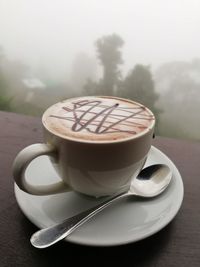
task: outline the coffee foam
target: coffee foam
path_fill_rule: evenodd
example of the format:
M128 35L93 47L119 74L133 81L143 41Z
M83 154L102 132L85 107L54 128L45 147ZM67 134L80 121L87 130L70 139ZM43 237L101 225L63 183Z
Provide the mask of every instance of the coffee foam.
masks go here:
M48 130L56 135L66 138L90 141L114 141L128 138L139 135L141 133L153 127L155 118L149 109L138 103L128 100L112 97L97 97L83 97L70 99L56 104L47 109L43 116L43 124Z

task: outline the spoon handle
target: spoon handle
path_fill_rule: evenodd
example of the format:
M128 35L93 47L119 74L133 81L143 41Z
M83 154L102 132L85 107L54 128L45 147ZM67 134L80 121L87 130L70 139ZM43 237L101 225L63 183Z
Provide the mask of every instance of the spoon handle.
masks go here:
M95 215L116 201L124 197L129 195L129 193L122 193L118 195L116 195L99 204L94 207L91 208L76 215L65 220L64 221L53 226L51 226L45 229L40 230L33 234L30 241L33 246L37 248L45 248L50 246L65 238L75 230L81 225L87 221Z

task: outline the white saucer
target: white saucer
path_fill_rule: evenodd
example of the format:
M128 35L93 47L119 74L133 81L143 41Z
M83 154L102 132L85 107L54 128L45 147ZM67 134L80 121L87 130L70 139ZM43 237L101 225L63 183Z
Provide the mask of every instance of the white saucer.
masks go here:
M183 185L181 177L176 167L170 159L158 149L152 146L146 165L158 163L164 163L168 165L173 172L173 178L171 184L165 192L156 198L146 200L135 197L131 199L125 199L109 207L84 224L68 237L66 240L74 243L95 246L108 246L119 245L137 241L145 238L157 232L168 224L174 217L177 213L181 205L183 198ZM71 192L47 196L35 196L22 192L15 183L15 193L17 201L22 211L28 218L32 222L40 228L47 227L88 208L93 206L103 200L91 198ZM55 181L56 174L47 157L43 156L33 161L27 171L27 175L31 182L39 183L40 179L47 183Z

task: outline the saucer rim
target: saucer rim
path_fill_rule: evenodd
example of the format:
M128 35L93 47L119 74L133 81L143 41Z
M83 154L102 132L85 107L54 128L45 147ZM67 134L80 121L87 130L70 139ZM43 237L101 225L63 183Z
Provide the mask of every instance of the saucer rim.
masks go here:
M136 237L122 241L117 242L117 240L114 241L116 242L111 242L107 241L100 243L89 242L88 239L85 241L81 239L75 238L74 237L74 240L72 235L65 239L63 240L74 244L90 246L95 247L106 247L124 245L137 242L151 236L155 234L167 226L174 218L177 214L181 207L183 201L184 195L184 187L183 183L182 178L178 169L171 159L164 153L159 149L154 146L151 146L150 154L152 150L153 151L157 154L161 154L168 161L169 161L173 168L173 173L175 177L175 178L179 180L179 197L177 201L176 202L176 207L174 207L172 211L170 211L168 216L164 216L166 217L158 224L156 228L150 231L147 230L144 234L138 237L139 238ZM30 221L39 228L41 229L43 227L42 225L35 217L30 215L31 214L27 212L27 209L23 207L22 203L21 203L19 194L21 190L14 182L14 192L17 203L22 212L29 221ZM174 171L176 171L176 174L174 174Z

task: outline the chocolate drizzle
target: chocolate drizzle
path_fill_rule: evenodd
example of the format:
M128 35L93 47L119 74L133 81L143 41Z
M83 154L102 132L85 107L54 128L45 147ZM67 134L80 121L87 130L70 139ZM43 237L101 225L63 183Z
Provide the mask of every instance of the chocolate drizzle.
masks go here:
M137 133L133 128L145 129L147 126L140 121L151 120L155 119L152 114L144 114L145 108L144 106L136 105L132 107L130 106L123 106L118 103L107 105L99 100L81 100L68 104L73 107L65 106L61 108L66 111L66 116L49 115L51 116L49 117L65 120L72 122L71 130L75 132L81 132L82 130L86 130L91 133L100 134L123 132L131 134L135 134ZM140 122L137 122L138 119Z

